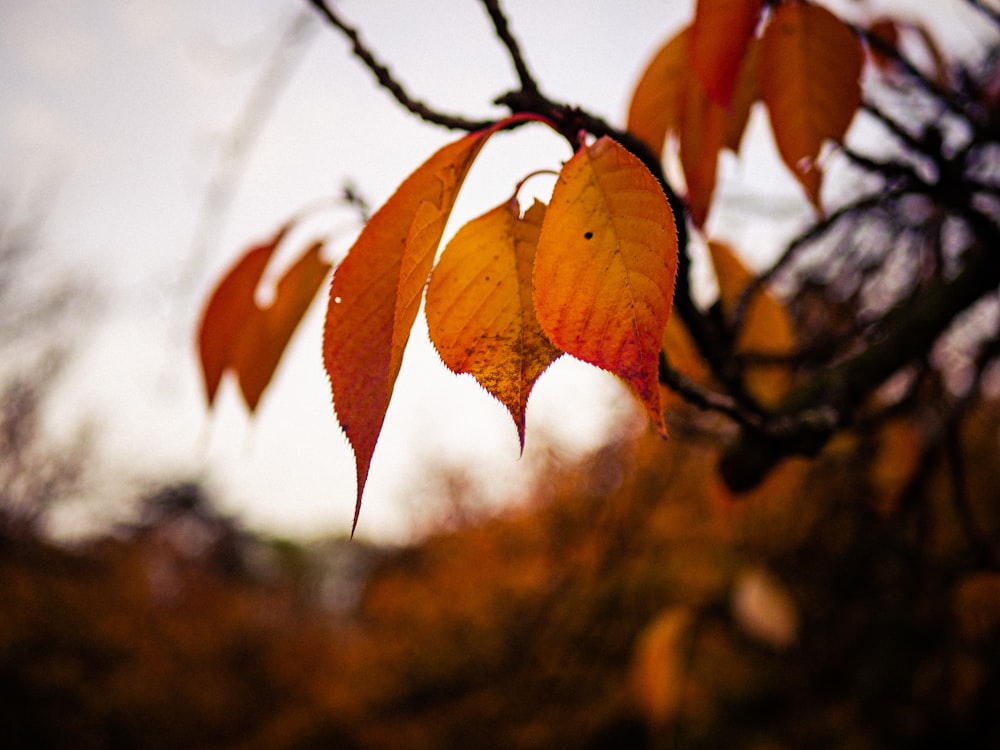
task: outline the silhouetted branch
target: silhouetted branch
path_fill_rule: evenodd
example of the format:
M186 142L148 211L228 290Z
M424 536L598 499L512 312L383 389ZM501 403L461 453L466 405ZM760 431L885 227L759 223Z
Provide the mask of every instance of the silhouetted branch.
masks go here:
M375 76L378 84L390 92L397 102L406 110L427 122L451 129L471 132L489 127L494 122L486 120L472 120L459 116L443 113L412 97L390 71L362 41L358 31L343 20L330 6L325 0L308 0L329 23L343 33L351 43L353 52Z
M980 0L967 0L967 1L971 7L979 11L995 24L1000 26L1000 10L988 7Z
M510 30L507 19L500 6L499 0L483 0L484 5L492 21L498 37L507 49L520 81L522 91L530 94L539 92L538 85L530 71L516 39Z

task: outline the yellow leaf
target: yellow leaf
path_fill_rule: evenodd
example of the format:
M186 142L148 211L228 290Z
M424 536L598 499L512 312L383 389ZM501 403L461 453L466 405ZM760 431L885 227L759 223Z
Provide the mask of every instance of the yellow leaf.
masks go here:
M736 351L744 355L763 355L774 358L791 355L796 345L793 321L785 306L766 289L761 289L754 294L747 308L737 336ZM724 313L731 318L743 293L753 276L730 246L714 240L707 243L719 286L720 300ZM792 376L786 363L761 363L748 364L745 377L748 392L763 405L770 408L776 407L792 387Z
M782 159L805 190L810 200L818 207L821 172L817 163L822 145L827 139L841 142L861 102L860 79L864 53L858 39L845 23L818 4L796 3L781 3L775 10L762 36L760 83L762 96L769 111L772 129Z
M532 294L532 271L538 239L545 213L545 205L535 201L522 218L516 197L463 226L445 248L428 284L425 312L431 339L445 364L456 373L469 373L508 409L515 423L522 448L524 444L525 408L533 384L543 372L562 352L547 340L535 316Z
M672 133L677 137L678 153L687 188L687 201L692 220L701 227L706 221L716 183L718 152L725 147L737 150L754 101L758 98L757 75L759 55L756 44L750 44L747 53L741 56L733 82L734 89L727 94L732 99L728 108L715 102L691 71L690 52L693 30L689 27L670 40L654 57L644 73L634 93L629 111L628 129L661 155L667 134Z
M565 352L620 376L636 392L658 430L665 435L658 380L658 354L672 303L678 251L675 221L659 183L637 158L613 140L604 137L581 149L562 167L539 238L533 278L536 310L539 322L551 341Z

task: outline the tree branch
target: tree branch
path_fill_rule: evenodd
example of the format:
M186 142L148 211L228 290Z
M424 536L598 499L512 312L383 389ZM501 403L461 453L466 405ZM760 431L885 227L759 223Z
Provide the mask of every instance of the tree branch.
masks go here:
M492 21L498 37L507 49L519 79L522 92L529 94L537 94L539 90L537 83L529 69L516 39L510 30L507 19L500 6L499 0L482 0L485 7Z
M459 116L443 113L410 96L401 83L397 81L387 66L380 61L361 39L358 31L343 20L330 6L326 0L308 0L329 23L343 33L351 43L353 52L374 75L379 85L388 90L399 104L406 110L427 122L451 129L470 132L483 129L492 125L492 121L472 120Z
M1000 11L987 6L980 0L967 0L968 4L973 8L979 11L995 24L1000 26Z

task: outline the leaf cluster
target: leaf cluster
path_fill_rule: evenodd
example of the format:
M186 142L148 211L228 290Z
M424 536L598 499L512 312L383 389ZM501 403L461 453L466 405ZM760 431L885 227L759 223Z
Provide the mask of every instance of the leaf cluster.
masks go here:
M692 22L654 54L633 92L624 129L543 93L498 2L483 3L516 72L519 86L494 100L509 113L485 123L443 113L414 97L332 6L313 0L322 17L351 40L353 52L401 106L429 122L467 132L418 167L372 217L335 271L328 295L323 350L336 415L355 452L358 482L355 525L368 472L414 319L425 297L430 333L445 365L471 375L509 409L523 447L526 404L532 385L556 356L566 353L621 376L642 403L654 427L665 436L672 406L684 401L723 415L738 429L718 469L732 489L751 489L788 456L814 455L842 429L889 412L927 378L950 367L933 362L933 352L953 335L958 317L992 295L1000 283L1000 262L990 249L1000 241L995 78L991 67L954 59L937 46L932 33L916 22L883 16L856 22L806 0L698 0ZM734 245L714 235L719 155L742 150L748 120L763 107L781 159L814 210L815 223L781 250L771 266L758 273ZM574 154L560 169L551 199L522 211L515 192L459 230L437 259L446 224L463 180L492 134L541 122L564 137ZM265 333L255 304L251 252L226 277L241 277L240 304L227 302L224 282L207 304L199 335L209 400L227 366L237 372L251 411L268 381L313 285L296 287L294 303L282 301L281 335ZM707 249L719 294L713 304L695 302L692 258ZM975 383L996 356L995 331L985 330L974 347ZM853 130L879 128L882 139L852 141ZM917 45L931 62L921 68L907 54ZM680 189L665 177L672 164L682 172ZM892 378L908 382L903 389L885 389Z

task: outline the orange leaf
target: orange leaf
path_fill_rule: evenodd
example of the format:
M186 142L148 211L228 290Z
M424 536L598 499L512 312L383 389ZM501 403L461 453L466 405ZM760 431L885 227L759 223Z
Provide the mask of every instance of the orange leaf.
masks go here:
M547 340L535 316L532 294L532 271L538 238L545 214L545 205L536 201L522 218L516 197L463 226L445 248L428 284L425 311L431 339L445 364L456 373L471 373L484 388L507 407L515 423L522 448L524 444L525 408L533 384L547 367L562 353Z
M662 154L667 132L679 119L684 107L684 97L690 75L689 48L690 28L686 28L668 41L653 57L644 71L631 98L627 120L627 129L646 144L658 156Z
M760 44L758 40L751 39L736 79L736 85L726 119L723 146L735 152L739 151L743 135L750 116L752 105L761 98L759 85L760 57Z
M893 50L898 50L899 37L897 23L891 19L884 18L873 23L869 29L869 33L874 37ZM871 59L878 67L884 71L892 68L892 59L876 46L870 45L868 49Z
M749 116L751 106L758 97L757 80L758 59L757 44L751 43L734 80L735 90L731 94L731 105L728 110L712 100L697 78L691 75L689 54L694 29L688 28L669 41L656 55L641 79L633 97L629 114L628 129L661 154L667 133L672 132L677 136L679 156L687 187L687 201L693 222L701 227L707 218L716 182L718 152L725 147L737 150Z
M685 642L694 621L694 615L688 608L677 606L663 612L641 632L633 654L630 674L633 693L646 719L655 726L666 725L677 717L683 704L686 673Z
M724 144L726 111L710 100L700 85L692 79L687 86L684 108L678 130L678 143L679 155L687 186L687 200L692 220L697 226L703 226L707 218L716 183L718 155Z
M557 181L538 243L534 272L535 305L539 322L551 341L567 353L619 375L636 392L659 431L665 435L658 380L658 354L672 303L678 251L674 218L659 183L634 155L606 136L580 149L564 166Z
M248 251L222 279L206 305L199 328L199 350L207 402L212 405L223 374L228 368L236 373L246 405L253 412L272 377L294 331L315 296L331 265L320 258L322 243L314 243L279 281L273 303L267 308L260 308L255 299L256 292L271 257L290 228L290 223L279 229L272 238Z
M756 292L749 303L737 337L736 352L746 355L763 355L775 358L790 355L795 349L794 327L789 313L783 304L765 288ZM710 241L708 245L719 286L721 307L727 316L733 315L737 304L753 276L730 246L717 241ZM772 408L777 406L791 388L792 382L787 365L778 362L752 364L747 367L746 380L748 390L761 404Z
M690 51L691 68L710 98L714 103L726 109L730 107L737 84L737 79L745 54L752 39L762 6L762 0L698 0L693 24Z
M323 243L316 242L291 266L276 286L275 298L269 307L256 310L256 322L252 335L247 336L235 355L234 364L239 374L239 383L245 400L251 411L255 409L263 392L273 376L281 357L297 326L307 311L331 268L331 264L321 257Z
M831 12L817 5L800 3L783 3L776 8L763 34L760 79L761 92L769 111L772 128L780 156L818 208L821 173L816 163L824 140L841 141L861 101L859 78L863 61L862 47L855 34Z
M370 220L333 276L326 318L323 351L337 417L355 453L357 472L357 497L354 520L356 525L369 467L401 364L402 357L444 227L466 173L487 139L504 123L472 134L442 148L411 174Z

